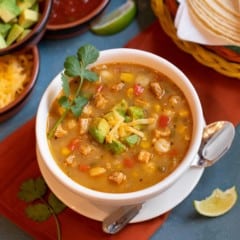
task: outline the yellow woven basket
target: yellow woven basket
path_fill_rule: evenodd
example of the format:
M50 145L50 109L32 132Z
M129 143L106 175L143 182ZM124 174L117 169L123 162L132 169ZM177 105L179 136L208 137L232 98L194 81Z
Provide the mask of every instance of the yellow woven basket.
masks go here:
M180 40L176 34L176 29L174 25L173 18L170 13L169 9L166 5L164 0L151 0L151 6L163 29L166 33L174 42L179 48L186 52L190 54L199 62L204 65L214 69L218 72L227 76L240 79L240 63L230 61L222 57L210 50L204 46L190 42Z

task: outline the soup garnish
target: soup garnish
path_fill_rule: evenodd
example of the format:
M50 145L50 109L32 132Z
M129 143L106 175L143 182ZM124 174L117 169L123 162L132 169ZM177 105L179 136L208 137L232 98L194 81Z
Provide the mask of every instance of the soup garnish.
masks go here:
M92 189L104 192L121 193L137 191L153 185L164 179L176 169L183 159L188 149L192 134L192 115L187 100L182 92L174 82L165 75L149 67L137 64L116 62L107 64L97 65L91 68L91 72L95 73L98 77L96 81L85 81L81 86L80 95L88 100L86 104L82 105L81 112L77 117L63 104L59 104L59 99L66 98L64 91L59 94L50 109L48 121L49 129L53 127L56 121L58 123L52 138L49 138L49 145L54 158L62 170L72 179L82 185ZM79 77L73 77L68 85L69 95L70 100L79 88ZM64 121L59 122L58 120L67 109ZM68 79L63 75L63 83ZM63 73L68 74L68 70Z

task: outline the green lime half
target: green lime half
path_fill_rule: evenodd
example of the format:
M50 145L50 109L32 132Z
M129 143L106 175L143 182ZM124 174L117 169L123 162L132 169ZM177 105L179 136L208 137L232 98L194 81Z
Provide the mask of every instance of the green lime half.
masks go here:
M224 214L228 212L235 204L237 200L237 195L238 195L235 187L233 187L223 191L219 189L218 188L214 190L210 196L203 200L199 201L194 200L194 206L197 212L202 215L210 217L216 217Z
M137 10L135 2L132 0L128 0L128 1L119 7L108 14L99 18L91 22L90 27L91 31L92 31L97 34L102 35L110 35L119 32L129 25L135 16Z

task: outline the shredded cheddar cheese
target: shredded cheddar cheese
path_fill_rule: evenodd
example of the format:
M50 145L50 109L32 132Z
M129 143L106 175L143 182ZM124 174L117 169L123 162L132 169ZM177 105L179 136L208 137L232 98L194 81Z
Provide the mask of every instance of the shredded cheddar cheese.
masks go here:
M29 80L31 74L32 68L32 55L27 53L23 53L19 54L2 56L0 58L0 108L2 108L11 103L23 90Z

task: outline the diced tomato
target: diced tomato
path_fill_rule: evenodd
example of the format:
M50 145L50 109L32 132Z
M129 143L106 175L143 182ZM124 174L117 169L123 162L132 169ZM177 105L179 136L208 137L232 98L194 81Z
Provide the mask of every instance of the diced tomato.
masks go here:
M127 158L123 160L123 163L124 167L128 168L132 168L135 164L135 160L132 158Z
M87 172L90 168L90 166L86 164L80 164L78 167L78 169L82 172Z
M72 151L73 151L78 148L79 148L80 142L79 138L73 138L75 139L71 139L73 140L69 143L68 148Z
M167 127L170 121L170 117L166 115L161 115L158 119L158 127L163 128Z
M102 91L103 89L103 85L98 85L96 91L98 93Z
M135 96L140 96L144 91L144 87L139 84L135 84L134 87L133 86Z

